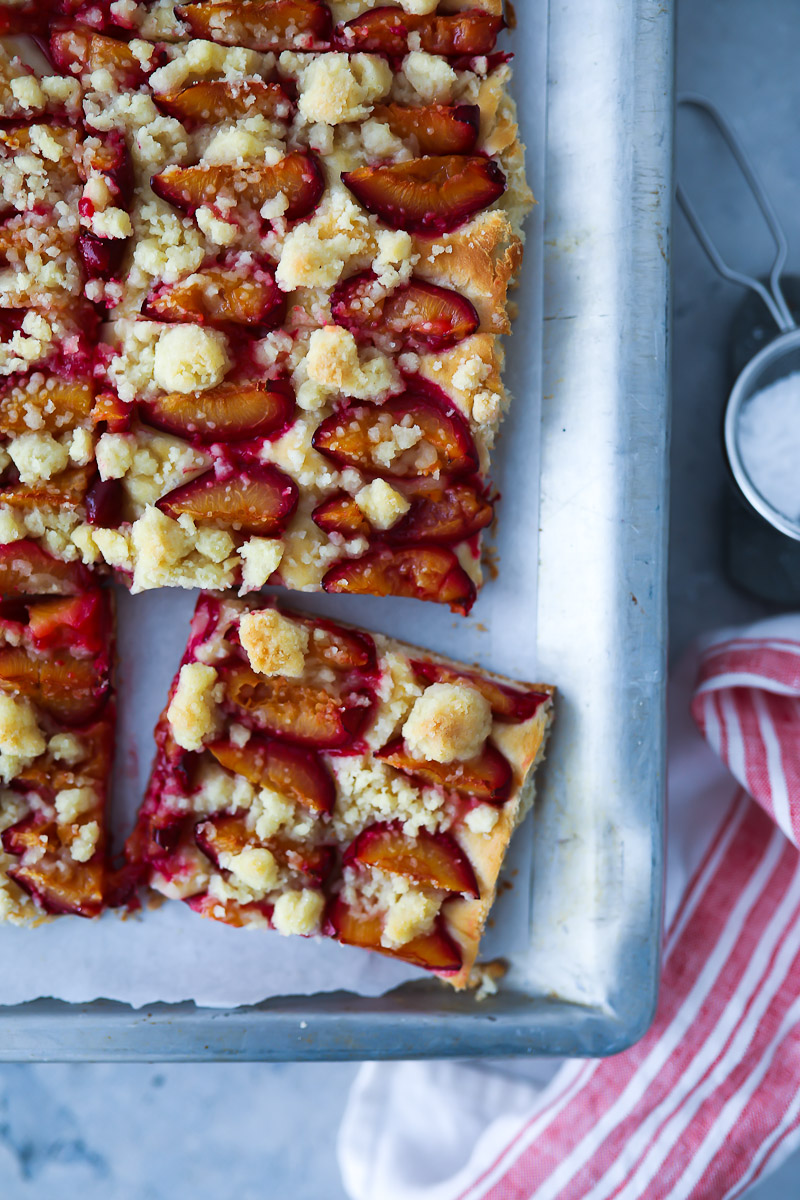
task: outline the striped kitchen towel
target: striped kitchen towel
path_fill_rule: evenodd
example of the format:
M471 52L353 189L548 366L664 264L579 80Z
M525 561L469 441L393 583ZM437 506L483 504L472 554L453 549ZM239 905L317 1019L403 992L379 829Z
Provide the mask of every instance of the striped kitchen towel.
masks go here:
M800 760L800 618L792 616L715 637L694 660L695 687L673 684L674 719L671 727L667 917L661 995L654 1027L636 1046L613 1059L567 1062L543 1086L465 1065L442 1063L374 1064L364 1067L354 1087L340 1133L340 1160L345 1185L354 1200L709 1200L739 1197L800 1145ZM537 1066L544 1080L553 1065L542 1061Z

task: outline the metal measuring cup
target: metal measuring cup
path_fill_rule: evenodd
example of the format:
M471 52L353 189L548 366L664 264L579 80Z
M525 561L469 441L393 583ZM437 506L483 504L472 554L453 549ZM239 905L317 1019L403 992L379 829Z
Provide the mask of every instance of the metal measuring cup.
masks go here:
M779 601L796 600L800 594L800 547L789 548L784 538L800 543L800 522L779 511L761 494L748 474L739 443L740 415L745 404L754 394L800 369L800 331L784 297L781 280L788 253L788 240L764 187L743 146L718 108L705 97L689 93L678 98L678 105L697 109L711 119L733 156L760 209L776 247L767 287L758 279L727 265L680 184L675 195L696 237L715 269L723 278L747 288L761 299L780 332L742 368L730 393L725 410L723 431L725 452L732 478L752 517L739 525L739 543L729 548L730 569L736 581L762 597Z

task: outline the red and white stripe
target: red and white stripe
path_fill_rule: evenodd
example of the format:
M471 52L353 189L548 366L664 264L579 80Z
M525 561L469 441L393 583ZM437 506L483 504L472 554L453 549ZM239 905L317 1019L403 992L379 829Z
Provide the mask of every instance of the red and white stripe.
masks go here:
M459 1200L723 1200L741 1195L800 1144L800 818L800 639L736 637L711 646L702 657L692 712L699 727L741 785L691 881L666 937L661 997L655 1025L639 1044L616 1058L573 1066L560 1074L489 1162L486 1155Z

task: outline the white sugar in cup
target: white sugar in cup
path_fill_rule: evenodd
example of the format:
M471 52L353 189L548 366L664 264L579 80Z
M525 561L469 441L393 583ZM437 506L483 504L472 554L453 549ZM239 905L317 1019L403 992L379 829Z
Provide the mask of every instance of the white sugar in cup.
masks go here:
M740 490L751 506L772 526L793 539L800 541L800 330L795 329L778 337L761 351L745 368L737 380L728 402L725 418L725 445L732 474Z
M800 525L800 369L756 392L742 406L739 416L737 435L740 459L750 480L762 498L776 511L795 523Z

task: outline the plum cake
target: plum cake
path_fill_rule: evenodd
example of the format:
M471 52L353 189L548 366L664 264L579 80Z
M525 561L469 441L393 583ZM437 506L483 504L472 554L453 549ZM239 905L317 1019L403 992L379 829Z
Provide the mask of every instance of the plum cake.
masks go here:
M112 619L110 593L93 585L85 567L53 558L33 540L22 539L0 548L0 920L22 923L50 914L99 915L110 887L105 848L105 800L113 753L114 703L111 693Z
M223 0L176 4L168 0L23 0L0 8L0 390L0 543L33 539L57 559L114 570L135 592L163 586L257 589L267 582L298 590L411 596L468 612L481 582L480 537L494 517L488 458L505 408L502 336L510 331L508 292L522 261L522 223L531 203L509 84L509 55L496 47L503 23L500 0L403 0L398 5L352 0Z
M275 607L266 597L239 599L205 593L196 606L189 644L156 731L157 751L149 787L126 854L141 880L169 898L184 900L196 913L231 925L270 928L284 935L321 935L390 955L435 973L458 988L468 985L510 837L532 804L534 771L543 754L552 712L553 689L547 685L514 683L381 636Z

